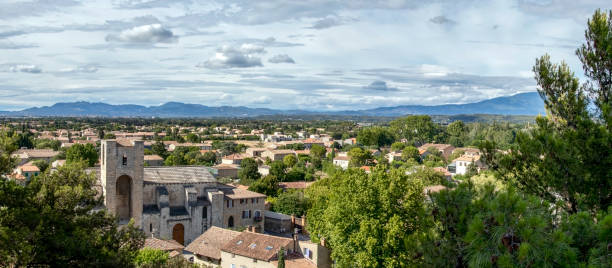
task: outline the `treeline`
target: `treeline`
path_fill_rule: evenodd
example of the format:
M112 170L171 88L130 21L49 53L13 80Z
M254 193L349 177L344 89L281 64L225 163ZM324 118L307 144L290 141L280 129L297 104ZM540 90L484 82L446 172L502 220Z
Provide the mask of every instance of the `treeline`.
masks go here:
M485 141L479 143L484 160L497 181L483 183L482 174L442 187L427 174L427 168L407 170L379 164L368 174L358 169L338 170L330 177L317 182L305 192L312 205L307 212L309 233L314 241L324 240L330 247L337 267L612 267L612 111L612 84L610 80L612 57L612 15L598 10L588 22L586 41L576 52L583 65L587 81L582 84L565 63L553 64L547 54L538 59L533 69L540 94L546 105L548 117L538 117L535 126L515 133L511 144L504 136L481 136ZM416 144L445 136L425 117L412 117L391 122L389 128L372 128L374 143L391 143L390 132ZM459 135L448 125L446 132L448 140ZM469 136L469 130L458 132ZM473 135L475 141L480 139L479 135ZM367 135L360 133L363 141Z

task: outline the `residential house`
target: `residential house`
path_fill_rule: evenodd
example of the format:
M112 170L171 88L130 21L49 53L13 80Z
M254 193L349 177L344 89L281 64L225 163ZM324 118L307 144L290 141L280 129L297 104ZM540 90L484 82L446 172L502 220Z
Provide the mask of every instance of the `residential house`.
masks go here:
M236 237L241 234L240 232L213 226L197 238L185 248L185 250L194 254L194 263L204 267L217 267L221 265L221 248Z
M222 164L233 164L240 165L241 161L246 158L248 158L248 155L242 154L232 154L230 155L229 155L222 157Z
M174 240L165 240L153 237L145 238L145 242L143 248L147 248L159 250L163 251L168 252L170 257L182 256L184 246Z
M292 154L297 156L295 152L292 150L266 150L268 151L264 151L261 155L262 158L268 158L273 161L282 161L285 156L290 155Z
M324 146L324 142L317 139L309 138L302 141L302 144L303 142L305 148L309 150L314 145Z
M19 149L10 156L20 159L19 160L18 164L21 165L30 161L39 160L43 160L50 163L53 158L59 154L59 151L55 151L51 149Z
M249 232L243 232L221 248L221 267L227 267L240 268L244 267L263 268L276 268L278 265L278 252L282 247L285 251L285 263L286 267L331 267L331 262L329 256L329 250L320 245L305 241L300 241L288 238Z
M386 157L390 164L391 163L394 161L401 161L402 159L402 153L400 152L391 152L387 154L386 153Z
M422 150L427 151L430 147L434 147L435 148L441 153L444 158L448 159L448 158L452 153L455 148L455 147L449 144L437 144L427 143L417 148L420 150Z
M224 227L228 228L232 228L236 226L252 226L256 232L263 232L264 222L263 215L263 211L265 211L265 203L266 195L238 188L231 188L229 189L223 189L224 195L224 213L223 217Z
M31 162L26 163L26 164L19 166L15 169L15 173L22 176L27 180L25 181L29 181L32 177L37 176L41 173L41 170Z
M181 147L196 147L200 149L198 150L212 150L212 143L172 143L168 145L168 150L170 151L174 151L176 148Z
M144 155L144 163L148 166L163 166L164 164L164 160L161 156L157 155Z
M261 154L269 149L265 148L263 148L251 147L246 149L246 154L251 157L261 157Z
M448 171L454 175L458 175L456 174L462 175L466 174L468 170L470 165L474 164L479 172L485 167L484 163L480 160L480 156L479 155L473 156L467 155L463 155L458 158L453 160L451 164L447 167Z
M270 166L264 165L262 165L258 167L258 172L263 176L261 177L269 175L270 170Z
M334 157L333 162L333 164L340 167L344 169L346 169L349 167L350 157L348 156L339 156L341 155Z
M217 172L216 173L215 177L218 178L237 178L238 174L239 166L234 164L219 164L212 167L212 169Z

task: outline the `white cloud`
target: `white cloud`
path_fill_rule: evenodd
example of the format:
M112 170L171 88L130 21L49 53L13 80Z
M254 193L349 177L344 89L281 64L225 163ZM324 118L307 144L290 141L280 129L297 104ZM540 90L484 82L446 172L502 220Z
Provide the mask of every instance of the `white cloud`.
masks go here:
M364 87L364 89L374 90L381 91L395 91L398 89L393 87L388 87L386 82L385 81L377 80L375 81L374 81L367 86Z
M60 70L60 72L71 73L94 73L98 71L98 69L96 66L92 65L85 65L81 66L77 66L72 68L64 68Z
M43 70L39 67L35 65L25 64L15 64L17 65L13 65L9 66L8 71L12 72L16 72L35 73L41 73L42 71Z
M294 59L289 56L286 54L278 54L268 59L269 62L274 63L289 63L293 64L295 63Z
M174 35L172 31L166 29L160 24L151 24L149 25L145 25L134 27L130 29L125 30L120 33L116 35L111 34L106 37L106 41L113 41L133 43L171 43L177 41L178 37Z
M203 67L211 69L234 68L243 68L263 66L261 62L261 58L256 55L266 53L265 49L260 46L252 44L242 44L240 47L236 47L225 45L218 49L214 56L206 61L198 64L197 67Z

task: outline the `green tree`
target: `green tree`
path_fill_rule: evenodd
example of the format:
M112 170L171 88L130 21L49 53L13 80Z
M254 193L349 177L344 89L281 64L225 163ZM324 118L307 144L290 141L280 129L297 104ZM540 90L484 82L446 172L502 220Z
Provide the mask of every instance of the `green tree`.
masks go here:
M569 245L569 239L561 231L553 229L553 217L549 204L533 196L528 196L517 192L511 187L505 191L493 195L493 187L488 187L484 196L494 196L491 200L486 197L482 201L481 207L470 222L465 237L467 261L470 267L577 267L575 251Z
M111 133L106 133L105 135L104 133L103 139L116 139L116 135Z
M256 192L267 195L268 196L272 196L272 197L277 195L279 188L278 184L279 180L274 176L268 175L257 181L252 184L248 189L248 190Z
M157 267L161 267L168 262L169 256L167 252L161 250L146 248L144 248L139 250L134 260L134 264L139 267L146 265L156 265Z
M610 18L598 10L590 20L585 35L588 41L577 52L583 64L588 80L582 87L566 63L552 64L548 55L538 58L534 67L538 89L547 109L547 117L538 117L535 128L527 133L519 132L516 137L517 142L508 154L496 153L494 142L484 142L481 147L485 152L485 160L497 173L499 177L514 184L521 190L541 197L552 203L561 201L567 211L574 213L583 210L597 211L607 209L612 203L612 169L608 168L612 165L612 138L610 125L609 98L610 90L609 75L603 74L612 72L609 62L612 57L612 49L602 49L593 45L601 41L604 46L609 48L611 27ZM599 118L589 114L587 91L594 99L593 111Z
M48 169L49 165L49 163L47 161L43 160L35 160L37 161L33 161L33 164L39 168L41 172L41 173L46 171Z
M391 146L391 150L395 152L402 151L406 146L406 144L402 142L394 142Z
M163 142L161 141L157 141L151 145L151 150L153 153L154 154L158 155L163 158L166 159L167 156L168 158L168 153Z
M352 167L360 167L365 165L369 162L368 161L372 159L372 154L367 150L363 150L362 148L356 147L355 147L348 152L348 156L350 157L349 165Z
M305 197L303 192L298 190L289 190L279 194L275 200L272 206L273 211L289 215L296 215L298 216L305 215L306 211L308 208L308 203Z
M197 134L191 133L189 133L185 138L188 142L195 143L196 143L200 142L200 138Z
M409 161L407 160L411 159L418 163L421 162L421 157L417 148L413 146L408 146L404 148L402 152L402 159L405 161Z
M310 160L313 165L316 168L320 168L322 165L322 161L325 157L326 151L325 147L315 144L310 148Z
M277 253L278 257L278 263L277 268L285 268L285 250L282 246Z
M380 127L372 127L370 128L365 128L360 130L357 136L357 141L362 144L368 146L374 146L381 147L389 145L393 143L395 139L392 133L388 129Z
M390 126L397 135L402 138L406 138L409 142L417 146L419 146L425 143L433 141L433 139L437 132L437 129L430 117L426 115L414 115L396 119L390 122Z
M74 144L67 149L66 154L66 164L84 161L88 166L93 167L98 161L98 153L93 145L88 143L89 144Z
M209 151L204 153L203 153L199 159L199 163L203 164L204 165L211 166L215 164L217 160L217 158L216 153Z
M256 161L252 158L246 158L241 161L240 166L241 168L238 173L238 177L240 178L241 182L245 181L247 185L248 184L259 179L260 179L261 175L258 170L258 165Z
M0 266L17 267L33 265L70 267L71 266L106 266L129 267L137 251L144 243L144 234L135 227L133 221L127 226L119 228L116 218L108 214L106 210L93 210L103 204L96 188L96 178L84 172L85 166L80 163L61 166L57 172L45 173L32 179L25 187L17 185L12 181L0 179L0 241Z
M446 129L449 136L449 143L454 146L456 147L460 147L464 146L464 141L468 138L466 137L467 131L467 129L465 125L462 120L457 120L448 125L447 129Z
M393 169L388 172L383 169L374 169L371 176L358 169L350 169L343 172L336 173L331 177L320 180L315 183L313 190L309 191L314 207L308 210L308 230L315 243L322 237L331 248L332 256L338 267L395 267L418 266L421 261L417 251L418 245L417 240L430 225L426 212L423 184L417 179L412 179L401 170Z
M297 157L295 155L291 154L288 155L287 155L283 158L283 162L286 167L291 168L297 163Z
M270 175L275 177L276 178L280 181L285 181L286 177L286 168L283 162L281 161L272 161L274 162L270 163L270 168L269 173Z

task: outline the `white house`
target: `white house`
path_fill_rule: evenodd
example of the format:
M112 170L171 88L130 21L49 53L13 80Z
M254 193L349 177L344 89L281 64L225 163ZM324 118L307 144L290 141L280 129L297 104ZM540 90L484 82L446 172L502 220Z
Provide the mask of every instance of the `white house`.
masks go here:
M452 161L452 162L448 167L448 171L452 173L454 175L462 175L466 174L469 168L469 165L475 164L479 172L483 167L484 169L484 165L480 159L479 155L464 155L460 157Z
M333 164L340 167L344 169L346 169L349 167L350 157L346 156L335 156L333 160Z

